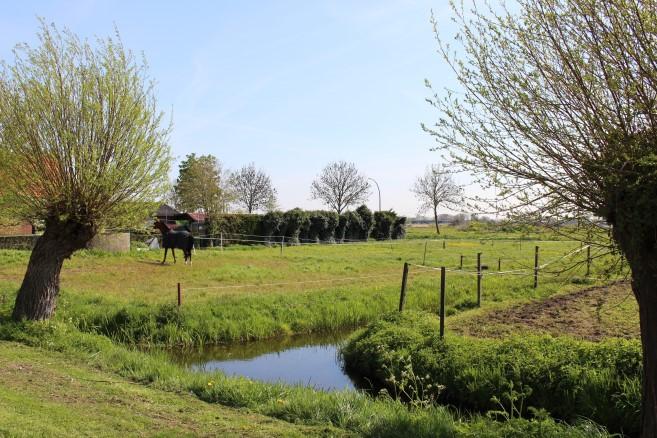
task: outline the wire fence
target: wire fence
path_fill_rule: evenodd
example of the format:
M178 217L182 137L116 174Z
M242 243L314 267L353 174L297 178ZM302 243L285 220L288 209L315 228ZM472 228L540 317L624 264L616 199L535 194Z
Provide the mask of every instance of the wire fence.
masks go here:
M440 243L444 249L449 245L471 242L476 242L480 244L509 243L520 243L529 240L521 238L514 239L510 238L438 238L413 238L391 239L367 239L333 238L323 239L319 236L314 238L309 238L297 236L249 234L221 232L221 233L206 234L202 236L195 236L195 249L207 249L214 248L225 249L235 245L244 246L260 245L269 247L276 246L289 247L287 246L328 245L393 245L416 244ZM155 238L161 243L161 236L156 234L142 234L132 233L136 236L132 240L150 242ZM561 243L570 241L562 240L532 240L536 242L546 243L553 242Z
M508 258L519 264L520 268L501 270L499 263L497 271L486 269L486 265L481 264L481 253L477 253L477 264L476 269L463 269L461 255L461 267L456 268L452 267L436 266L423 263L405 262L403 270L402 290L406 289L407 277L425 274L448 273L476 278L477 305L481 304L481 296L482 284L485 277L534 277L533 287L538 288L539 278L561 278L567 281L571 281L576 273L572 272L568 275L561 275L568 270L549 271L547 268L557 264L572 263L572 258L583 251L587 251L587 257L591 257L588 250L589 246L583 246L552 258L542 264L538 264L539 256L539 247L535 246L534 266L532 267L514 257ZM354 276L338 276L317 279L290 281L258 282L198 286L177 284L180 304L182 288L185 292L204 291L215 291L276 288L280 287L301 288L308 290L307 286L330 285L364 282L371 283L377 280L389 281L400 276L397 270L368 275ZM593 277L587 272L585 279L589 281L615 281L624 279L624 277ZM409 273L409 267L413 269Z

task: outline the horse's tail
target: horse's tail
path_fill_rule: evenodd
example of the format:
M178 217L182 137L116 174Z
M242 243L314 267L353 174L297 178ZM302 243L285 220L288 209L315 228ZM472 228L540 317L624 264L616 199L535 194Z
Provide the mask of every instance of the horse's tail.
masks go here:
M191 253L191 252L194 247L194 236L190 234L188 237L185 250Z

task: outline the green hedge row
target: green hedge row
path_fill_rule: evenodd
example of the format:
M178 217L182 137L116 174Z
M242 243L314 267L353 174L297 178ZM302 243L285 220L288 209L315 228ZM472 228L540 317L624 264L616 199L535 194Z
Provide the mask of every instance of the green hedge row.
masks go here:
M349 342L342 352L348 368L377 385L399 393L412 393L415 386L419 386L419 396L426 398L437 397L438 402L453 405L460 409L479 412L502 411L512 415L530 416L538 409L546 410L554 417L571 422L586 417L606 427L612 432L633 436L638 434L640 423L642 359L640 343L636 341L613 339L595 343L564 337L517 337L501 340L467 338L450 334L442 341L438 335L438 319L433 315L415 312L396 313L385 316Z
M363 205L354 210L346 212L340 215L330 211L307 211L296 208L285 212L277 211L270 212L263 215L253 214L221 214L211 218L209 228L212 234L222 233L226 236L243 236L250 240L259 240L264 236L264 241L280 241L283 235L286 242L293 244L315 242L343 242L367 240L371 238L378 240L401 239L405 237L406 217L399 216L393 211L378 212L372 213L367 206Z

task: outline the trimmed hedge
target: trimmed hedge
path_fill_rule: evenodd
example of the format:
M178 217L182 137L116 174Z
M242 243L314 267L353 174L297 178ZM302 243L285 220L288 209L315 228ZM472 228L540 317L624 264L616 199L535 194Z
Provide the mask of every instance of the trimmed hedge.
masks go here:
M212 230L212 234L222 232L228 234L259 235L263 234L262 225L262 215L234 214L221 214L210 219L208 229Z
M212 230L212 234L223 233L225 239L232 235L238 238L242 236L251 236L249 240L260 240L254 236L264 236L263 242L280 242L281 238L285 238L286 243L291 244L323 242L334 242L338 243L367 240L371 237L378 240L401 239L405 237L406 217L399 217L393 210L373 213L364 204L355 210L346 212L341 215L330 211L307 211L296 208L285 212L277 211L269 212L263 215L253 214L219 214L210 219L208 229Z

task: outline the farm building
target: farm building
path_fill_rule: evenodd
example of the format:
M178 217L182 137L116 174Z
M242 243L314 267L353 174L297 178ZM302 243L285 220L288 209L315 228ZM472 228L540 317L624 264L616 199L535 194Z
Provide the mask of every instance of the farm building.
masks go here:
M15 236L30 235L35 233L34 226L30 223L26 221L22 221L14 224L7 224L0 226L0 236Z
M195 213L181 212L166 204L162 204L158 209L156 213L157 219L166 224L171 229L186 225L194 235L205 235L208 223L207 215L204 213Z

